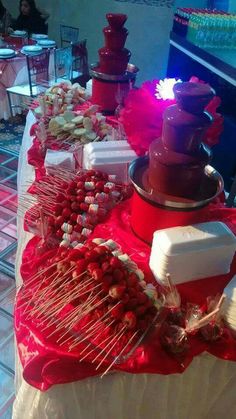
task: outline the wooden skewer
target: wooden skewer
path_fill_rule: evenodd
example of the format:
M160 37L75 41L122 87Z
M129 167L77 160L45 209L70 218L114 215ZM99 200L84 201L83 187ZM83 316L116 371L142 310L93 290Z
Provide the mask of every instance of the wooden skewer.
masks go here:
M129 345L133 340L138 333L140 331L136 331L129 340L126 345L125 345L121 351L118 356L116 356L112 363L110 365L104 372L101 376L102 379L103 377L103 376L107 374L112 367L117 361L121 356Z
M109 323L109 325L104 324L104 323L99 325L94 331L94 329L88 333L85 332L85 335L78 337L75 341L70 347L70 350L79 343L80 344L93 336L96 336L97 339L97 333L101 328L103 332L104 332L107 327L113 323L114 323L115 320L111 320L113 321Z
M108 356L116 345L118 341L122 338L126 331L126 326L124 326L118 334L117 333L116 339L113 345L112 345L108 351L104 356L98 365L97 364L96 370L98 370ZM100 356L103 351L104 353L104 350L98 355ZM109 344L110 345L111 341ZM106 347L108 346L107 344Z
M102 304L103 301L108 298L106 295L105 299L100 300L100 302L96 304L91 308L84 312L83 312L82 316L81 316L77 318L76 317L76 322L77 322L91 311L95 309L95 308L101 304ZM63 323L60 323L56 329L49 335L47 336L50 337L56 333L58 333L60 329L66 327L61 324Z
M89 347L93 345L93 348L81 358L80 357L79 362L81 362L88 356L93 352L97 350L97 347L91 343L89 343L80 353L81 356ZM111 336L109 336L103 340L103 344L105 344ZM108 325L110 326L116 321L114 320ZM102 332L95 337L97 338L104 332Z
M117 337L118 336L123 332L126 327L125 325L124 325L121 330L117 333L115 333L113 338L112 339L101 351L92 361L92 363L96 362L97 358L99 358L102 353L106 351L107 347L110 346L110 345Z

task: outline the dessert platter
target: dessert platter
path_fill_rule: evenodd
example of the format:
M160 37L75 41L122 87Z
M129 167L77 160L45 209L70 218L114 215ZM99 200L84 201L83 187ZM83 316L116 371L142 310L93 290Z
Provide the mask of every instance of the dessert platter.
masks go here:
M92 98L79 84L64 83L53 86L32 106L35 124L30 129L33 144L28 153L28 163L33 166L35 178L25 180L24 191L19 198L18 216L24 220L24 230L33 234L23 251L20 270L22 281L16 300L15 315L15 329L18 349L25 381L37 389L46 390L55 384L67 383L98 375L103 376L112 371L123 371L133 373L171 374L184 372L198 354L207 352L219 358L236 361L235 320L234 305L236 285L233 278L236 273L236 216L234 210L226 208L222 202L223 178L210 164L211 150L205 143L206 134L212 125L212 117L207 109L216 94L208 84L193 81L174 83L174 98L162 107L162 99L154 98L160 106L163 123L144 153L140 156L141 147L134 147L131 132L120 127L126 116L126 107L130 106L129 95L122 114L115 113L117 89L122 77L131 90L134 79L126 72L130 53L124 46L128 32L123 26L126 15L107 14L109 26L104 29L106 44L99 52L100 62L94 73ZM98 80L101 97L108 97L115 116L108 117L97 92ZM107 91L104 75L114 77L111 91ZM135 135L136 146L140 139Z

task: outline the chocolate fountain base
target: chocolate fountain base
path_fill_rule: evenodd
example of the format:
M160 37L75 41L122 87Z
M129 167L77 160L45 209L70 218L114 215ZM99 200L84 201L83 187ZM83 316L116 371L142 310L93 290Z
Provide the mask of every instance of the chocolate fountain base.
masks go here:
M200 188L198 195L192 199L186 199L159 193L154 193L149 187L147 181L147 172L149 160L148 157L142 157L133 161L130 166L129 173L130 177L135 189L133 197L131 219L131 225L134 232L139 238L146 242L151 244L154 232L157 230L177 226L182 226L196 223L204 220L204 215L207 213L205 207L217 197L223 190L224 186L222 177L212 166L206 166L204 179Z
M103 73L99 71L98 63L91 65L90 74L92 77L92 102L100 106L101 111L106 115L112 115L115 111L119 104L120 101L122 104L129 91L134 85L138 69L137 67L128 63L127 70L124 74L118 75L112 75Z

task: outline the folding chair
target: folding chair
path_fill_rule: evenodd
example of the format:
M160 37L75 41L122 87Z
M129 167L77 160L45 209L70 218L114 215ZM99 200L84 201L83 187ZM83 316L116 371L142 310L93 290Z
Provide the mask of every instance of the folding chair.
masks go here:
M61 47L63 47L63 44L66 43L73 43L78 41L79 37L79 28L77 28L69 26L64 25L60 25L60 31L61 43Z
M86 39L81 41L73 43L72 44L72 55L73 59L72 70L72 82L78 82L83 86L85 87L88 80L90 79L88 63L88 53L86 44L87 40Z
M60 48L54 50L54 62L55 74L55 78L54 82L59 82L65 80L71 80L72 74L72 48L73 47L69 46L68 47Z
M13 116L12 109L16 107L23 107L18 105L12 105L11 100L11 95L15 95L33 98L44 92L47 88L49 84L49 63L50 51L46 50L38 55L26 56L27 62L28 82L27 84L15 85L6 89L10 108L11 116Z

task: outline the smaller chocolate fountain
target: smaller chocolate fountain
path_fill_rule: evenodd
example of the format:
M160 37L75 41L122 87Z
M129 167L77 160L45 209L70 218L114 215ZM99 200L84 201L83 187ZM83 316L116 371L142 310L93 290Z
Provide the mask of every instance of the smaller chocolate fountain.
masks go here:
M117 107L122 105L124 99L134 84L138 70L135 66L129 63L131 52L124 47L128 34L128 30L123 26L128 17L124 14L116 14L108 13L106 17L108 21L109 25L103 29L105 40L105 46L99 49L99 63L91 65L90 74L92 77L92 99L93 103L100 105L102 111L106 114L113 114Z
M212 122L212 117L204 110L206 106L214 96L214 91L208 84L186 82L175 84L174 91L177 104L169 106L164 113L163 120L162 137L151 143L148 156L136 159L130 166L130 177L135 189L133 200L131 223L134 231L138 236L147 242L151 242L154 230L176 226L182 226L199 222L201 212L202 208L210 203L223 189L223 180L219 173L208 164L211 156L210 151L202 142L205 132Z

